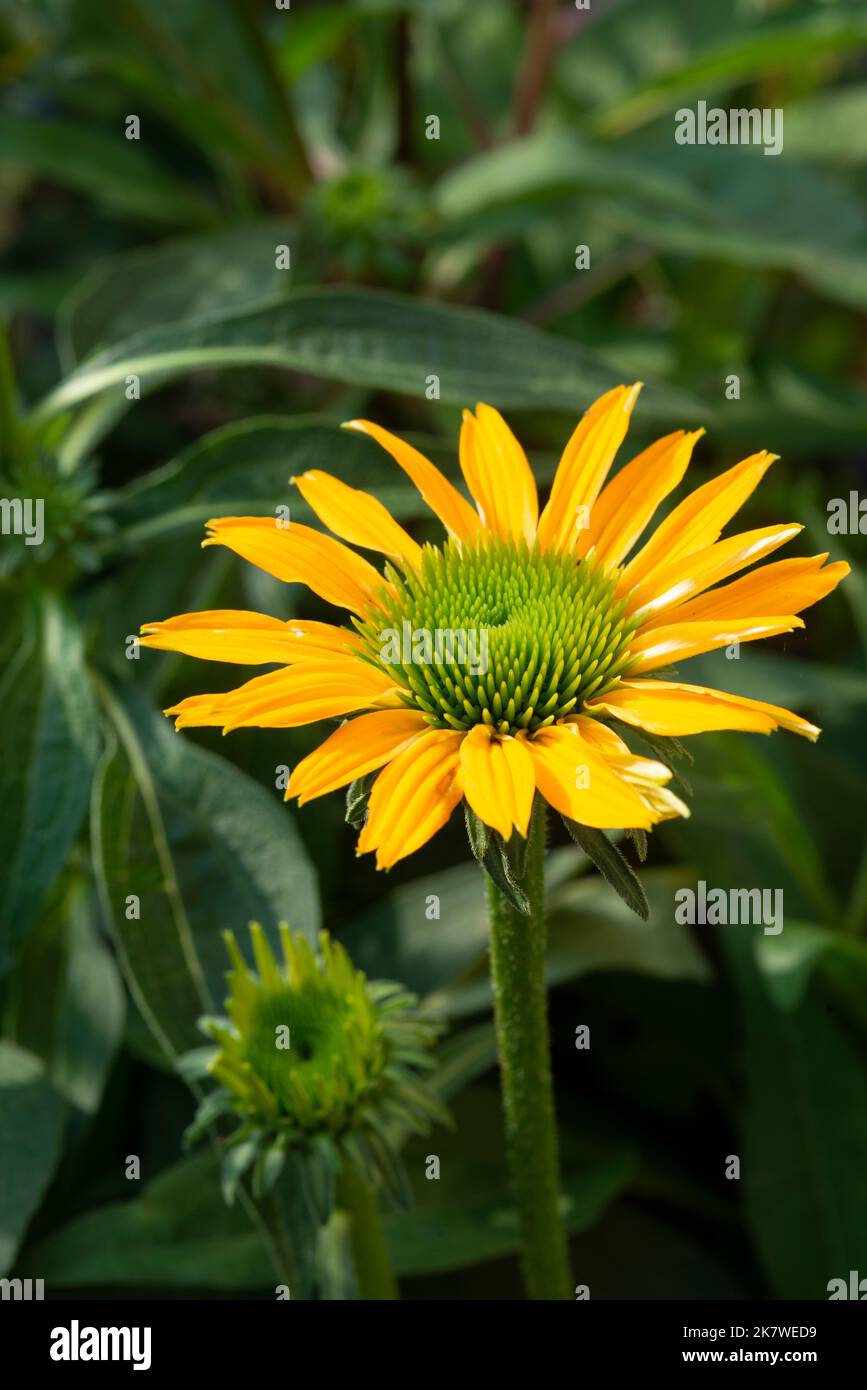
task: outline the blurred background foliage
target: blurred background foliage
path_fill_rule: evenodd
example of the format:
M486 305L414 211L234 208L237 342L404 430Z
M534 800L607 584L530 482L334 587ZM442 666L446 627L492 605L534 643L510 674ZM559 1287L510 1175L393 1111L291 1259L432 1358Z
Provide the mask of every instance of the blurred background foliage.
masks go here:
M593 0L589 10L558 0L360 0L344 4L118 0L0 5L1 492L45 499L45 544L2 536L0 652L0 1271L45 1278L50 1294L269 1296L274 1281L255 1211L223 1207L212 1153L181 1154L180 1137L196 1105L171 1063L195 1038L195 1018L223 1002L221 927L329 924L369 974L403 980L450 1021L434 1081L453 1109L456 1128L406 1148L417 1206L387 1218L389 1240L409 1298L517 1296L516 1221L505 1184L480 882L458 820L388 878L358 860L339 795L289 812L274 781L320 738L313 730L174 735L158 710L182 694L235 683L225 669L129 649L140 622L212 605L321 616L311 598L198 543L209 515L307 510L288 490L289 476L317 466L376 492L420 538L436 535L411 486L372 442L340 432L339 421L363 413L414 439L454 478L459 407L483 399L503 407L546 482L563 441L594 394L622 380L645 380L629 448L677 425L707 425L693 468L697 481L763 446L784 456L746 511L747 524L805 520L799 551L850 559L854 574L791 638L691 662L687 678L793 706L826 728L816 749L789 737L712 736L695 741L693 817L654 834L646 874L651 922L634 920L573 847L554 841L550 870L552 1033L574 1277L597 1297L825 1297L828 1279L867 1272L866 599L863 535L828 536L828 501L865 488L867 416L867 6L775 0ZM675 926L673 892L701 877L712 885L784 889L784 932ZM675 144L674 111L698 102L785 110L784 152ZM330 1236L315 1251L319 1292L342 1288L342 1255ZM442 1180L424 1180L426 1153L442 1156ZM141 1156L142 1185L124 1177L128 1154ZM575 1050L577 1025L591 1026L591 1050ZM724 1179L730 1154L742 1157L741 1181ZM427 894L440 896L440 921L425 918ZM141 920L126 920L127 895L140 896ZM575 269L577 246L590 247L590 268Z

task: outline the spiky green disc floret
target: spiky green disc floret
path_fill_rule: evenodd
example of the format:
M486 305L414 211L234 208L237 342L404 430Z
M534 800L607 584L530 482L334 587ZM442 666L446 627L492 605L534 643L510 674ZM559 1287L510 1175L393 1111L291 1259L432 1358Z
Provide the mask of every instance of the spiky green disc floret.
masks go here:
M441 548L425 547L419 571L402 576L388 569L394 592L383 597L384 611L357 623L366 645L368 660L390 671L408 706L424 711L433 726L461 730L484 722L504 734L537 730L565 717L586 699L607 689L629 664L629 643L636 624L624 616L624 603L614 600L614 581L592 565L569 554L544 553L533 547L487 536L473 544L449 541Z
M204 1056L200 1069L221 1084L201 1108L195 1134L221 1115L235 1114L242 1122L228 1142L234 1147L246 1140L250 1163L268 1153L321 1153L323 1143L349 1158L368 1179L385 1180L393 1189L397 1162L391 1136L407 1130L426 1132L432 1120L445 1118L442 1108L419 1080L419 1073L432 1065L431 1050L438 1026L418 1014L416 998L391 982L370 982L352 964L344 948L321 932L317 955L305 937L280 924L281 959L276 957L260 925L253 923L250 932L255 969L248 966L231 931L223 934L233 967L228 973L227 1018L202 1018L200 1028L217 1045ZM184 1069L193 1076L194 1063Z

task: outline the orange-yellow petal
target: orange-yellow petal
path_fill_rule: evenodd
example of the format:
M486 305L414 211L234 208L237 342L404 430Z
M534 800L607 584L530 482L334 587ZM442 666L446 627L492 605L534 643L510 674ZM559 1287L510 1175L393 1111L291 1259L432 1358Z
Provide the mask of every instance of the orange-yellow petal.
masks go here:
M462 795L460 780L460 745L465 735L459 731L429 730L420 734L386 766L375 781L368 804L368 819L358 839L358 854L376 851L377 868L386 869L424 845L447 821Z
M581 735L576 725L572 723L547 727L527 738L527 746L534 765L536 786L544 798L560 813L580 823L597 828L650 828L655 818L638 793L611 766L604 755Z
M828 557L825 553L814 557L785 559L758 568L734 581L688 601L678 608L678 621L731 621L748 617L757 612L784 611L790 613L799 613L826 596L851 570L846 562L834 562L822 568ZM644 625L650 627L669 621L664 614Z
M469 490L475 501L483 524L491 533L506 539L534 541L538 516L538 501L535 480L522 447L498 411L484 404L477 404L475 417L470 411L464 410L459 447L460 465Z
M433 463L412 446L390 432L367 420L357 419L345 423L343 427L370 436L387 451L410 478L426 503L452 536L462 541L472 538L481 530L480 520L473 508Z
M637 790L642 799L658 820L680 817L688 818L691 813L689 807L665 786L673 776L672 770L658 760L645 758L633 753L625 742L612 730L597 719L584 716L575 716L574 721L583 737L590 743L601 750L614 769Z
M740 534L707 546L670 564L657 566L628 596L625 610L634 617L639 617L643 623L664 613L671 622L668 611L736 572L761 559L790 540L803 529L801 525L794 523L763 528Z
M515 829L526 838L535 790L535 781L533 764L525 743L512 737L501 737L485 724L472 728L461 744L461 778L465 797L472 808L482 820L508 840Z
M815 741L820 731L817 727L782 707L702 687L662 681L642 680L622 682L611 691L586 703L589 710L607 714L635 727L663 736L679 736L719 730L739 730L768 733L779 726Z
M141 646L176 652L201 659L251 665L275 663L288 664L304 659L310 652L331 651L340 653L361 649L361 640L357 633L325 623L295 619L285 621L247 610L212 610L178 615L163 621L142 624Z
M366 612L387 586L382 576L366 561L338 541L295 521L282 528L274 519L266 517L222 518L207 522L208 536L202 546L222 544L283 582L301 582L328 602L357 613Z
M300 664L259 676L230 692L188 697L164 712L177 716L176 727L199 726L219 726L226 732L239 727L293 727L332 717L337 717L365 708L380 708L400 704L390 679L365 662L333 653L319 653Z
M757 640L789 632L804 625L801 619L793 615L736 619L731 622L712 621L702 622L677 622L642 632L630 645L629 677L644 673L736 642Z
M666 517L648 541L625 568L618 592L622 594L648 578L657 567L664 567L716 542L727 524L748 498L777 456L761 450L692 492Z
M293 769L285 800L297 796L300 806L314 798L342 787L389 762L414 738L428 727L422 713L406 709L395 709L363 714L343 724Z
M596 400L588 409L565 447L556 472L549 499L540 517L537 534L540 548L562 550L571 548L585 529L600 490L628 428L631 413L642 383L635 383L632 387L619 386Z
M321 470L310 470L292 480L321 521L335 535L348 542L381 552L404 565L418 570L422 557L422 549L395 519L381 502L363 490L354 488Z
M705 431L701 429L691 433L679 430L657 441L625 465L604 488L590 514L590 525L578 538L577 553L583 557L592 546L596 562L606 569L620 564L640 537L662 501L678 486L686 472L695 444Z

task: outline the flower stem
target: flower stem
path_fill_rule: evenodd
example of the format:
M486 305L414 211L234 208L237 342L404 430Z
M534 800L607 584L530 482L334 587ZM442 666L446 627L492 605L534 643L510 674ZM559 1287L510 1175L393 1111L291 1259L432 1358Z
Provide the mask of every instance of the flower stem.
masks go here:
M490 956L508 1159L519 1212L522 1241L522 1265L528 1294L531 1299L566 1299L572 1296L566 1239L559 1210L559 1180L555 1118L550 1063L544 972L545 942L544 888L545 806L538 797L529 830L525 876L520 886L531 904L530 917L517 912L489 878L487 884L491 931Z
M280 1282L286 1284L293 1299L300 1297L300 1282L283 1204L279 1191L275 1189L268 1197L256 1202L249 1198L249 1212L259 1225L268 1246L274 1268Z
M365 1300L394 1300L399 1297L379 1211L377 1192L362 1179L349 1163L344 1163L340 1179L340 1200L350 1219L350 1241L360 1296Z

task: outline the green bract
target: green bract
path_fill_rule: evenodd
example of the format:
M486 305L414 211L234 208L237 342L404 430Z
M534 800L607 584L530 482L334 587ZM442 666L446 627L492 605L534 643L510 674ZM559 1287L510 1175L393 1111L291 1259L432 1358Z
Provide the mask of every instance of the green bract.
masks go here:
M199 1027L218 1045L185 1058L184 1071L212 1076L221 1086L204 1101L190 1134L195 1138L219 1116L236 1115L241 1122L226 1144L230 1159L229 1196L243 1172L254 1164L254 1189L264 1191L277 1179L286 1153L323 1159L335 1174L342 1160L351 1162L367 1181L386 1185L395 1196L403 1196L405 1184L397 1155L397 1142L407 1129L425 1133L432 1120L445 1118L442 1108L419 1080L419 1072L433 1065L430 1050L438 1030L433 1022L418 1015L416 998L391 982L370 982L353 965L345 949L322 931L317 956L304 936L279 925L282 955L278 960L259 924L249 926L255 969L249 968L231 931L223 934L233 967L228 973L227 1018L202 1018Z
M630 640L636 624L623 616L624 603L614 599L614 581L586 562L576 564L573 554L559 554L487 537L484 544L446 542L442 548L426 547L419 572L402 575L388 569L394 593L383 596L383 612L359 625L371 660L392 670L408 704L425 712L435 726L465 730L484 722L504 734L525 730L531 732L560 720L592 695L602 693L628 665Z

